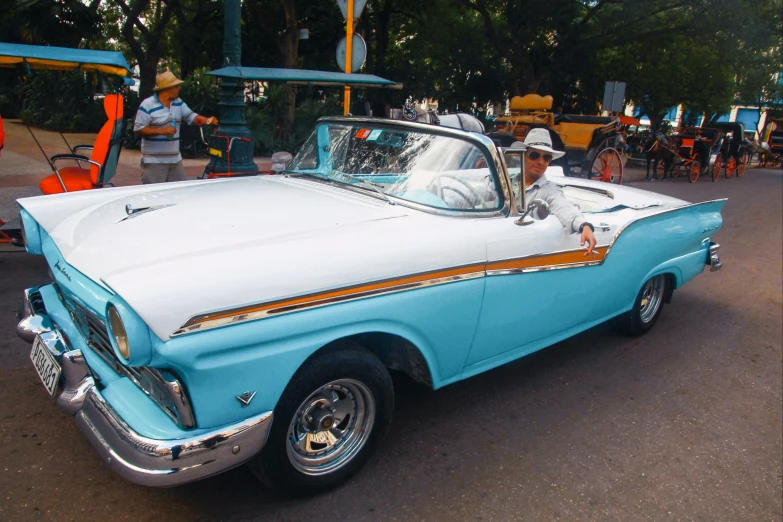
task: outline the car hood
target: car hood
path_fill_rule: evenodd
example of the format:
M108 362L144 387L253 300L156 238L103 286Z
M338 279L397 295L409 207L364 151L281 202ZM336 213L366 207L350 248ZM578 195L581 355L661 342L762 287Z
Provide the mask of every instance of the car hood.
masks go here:
M226 181L181 183L94 191L85 198L62 198L62 202L54 202L51 196L19 200L20 204L36 219L52 238L66 261L85 274L98 275L102 279L143 265L159 263L170 259L197 256L201 253L245 248L250 242L265 244L300 235L319 235L323 229L404 216L406 209L380 200L312 181L265 176Z
M430 215L363 194L309 180L271 175L210 182L204 181L117 188L23 199L18 202L48 233L69 265L123 298L142 317L158 336L164 340L190 316L200 313L322 289L349 281L358 282L425 270L438 265L482 262L486 253L479 241L469 241L471 248L453 238L471 234L472 227L463 220ZM428 237L420 232L433 220L439 220L438 237Z

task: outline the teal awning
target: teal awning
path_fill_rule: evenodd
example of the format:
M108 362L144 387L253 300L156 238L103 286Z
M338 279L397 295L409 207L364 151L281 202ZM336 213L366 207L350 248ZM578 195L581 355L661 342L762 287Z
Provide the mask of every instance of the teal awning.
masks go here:
M360 74L349 74L338 72L333 72L297 69L247 67L229 66L207 73L207 74L223 78L260 81L281 82L292 84L319 85L344 85L360 87L378 87L396 89L403 89L401 84L374 75Z
M131 71L126 60L121 52L31 45L4 43L0 43L0 67L12 67L21 64L32 69L64 70L92 72L99 72L123 76L131 76Z

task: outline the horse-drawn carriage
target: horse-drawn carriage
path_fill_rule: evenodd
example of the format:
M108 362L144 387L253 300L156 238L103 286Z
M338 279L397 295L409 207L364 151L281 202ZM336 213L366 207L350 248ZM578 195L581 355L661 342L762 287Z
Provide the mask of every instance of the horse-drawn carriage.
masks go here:
M747 161L748 149L745 143L745 139L744 135L745 129L743 124L739 122L721 122L717 123L709 123L710 127L724 131L724 138L721 147L721 160L726 178L730 178L736 173L738 177L743 175Z
M501 139L503 132L517 140L522 140L532 128L545 128L550 130L554 146L567 152L559 164L567 175L577 174L582 177L614 183L622 183L623 173L623 163L620 154L614 147L621 126L618 118L582 115L557 115L551 112L553 100L551 96L540 96L532 93L523 97L517 96L511 99L510 107L511 115L497 118L498 131L492 139Z
M687 176L691 183L695 183L701 174L710 174L712 181L717 181L723 168L723 149L731 150L724 131L718 128L684 127L676 134L669 136L658 135L652 136L646 147L649 168L650 162L654 161L654 172L657 179L664 179L668 173L672 177Z
M783 165L783 120L774 120L767 123L762 133L758 151L759 155L759 165L762 167L775 167Z

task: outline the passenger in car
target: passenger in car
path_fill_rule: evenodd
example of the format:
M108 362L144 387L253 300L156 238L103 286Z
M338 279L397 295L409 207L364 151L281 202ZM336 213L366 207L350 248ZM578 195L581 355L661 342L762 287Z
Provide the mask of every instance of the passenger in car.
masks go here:
M550 213L554 214L569 233L579 233L582 247L587 243L585 256L591 254L596 243L593 225L586 221L578 207L567 199L558 185L547 180L545 176L545 172L551 161L563 156L566 152L554 150L549 133L546 129L532 129L525 138L524 144L527 148L524 158L524 179L526 199L528 202L538 199L544 200L548 205ZM538 218L536 209L532 214L534 218Z

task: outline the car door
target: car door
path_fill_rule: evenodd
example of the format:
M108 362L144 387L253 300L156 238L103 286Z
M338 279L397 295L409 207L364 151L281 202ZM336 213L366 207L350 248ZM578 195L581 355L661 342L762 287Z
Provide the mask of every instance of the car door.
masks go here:
M597 252L586 256L577 234L567 234L555 215L523 226L516 224L517 216L487 221L486 236L487 258L485 292L477 329L465 366L464 376L524 355L567 336L568 332L583 329L585 324L597 322L616 310L619 305L606 295L613 276L602 268L603 257L617 227L609 215L591 216L585 214L588 220L603 227L596 227Z

